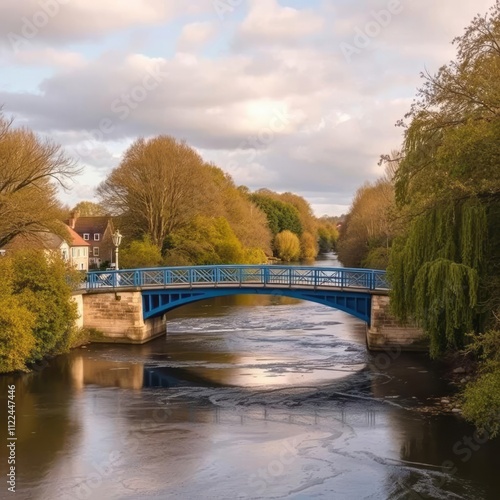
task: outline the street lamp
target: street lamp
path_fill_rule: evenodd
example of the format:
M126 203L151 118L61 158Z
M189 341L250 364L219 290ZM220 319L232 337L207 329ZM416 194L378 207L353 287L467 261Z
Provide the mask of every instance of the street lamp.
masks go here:
M115 247L115 270L119 270L118 263L118 248L121 243L122 238L122 234L120 233L118 229L113 233L112 238L113 244Z

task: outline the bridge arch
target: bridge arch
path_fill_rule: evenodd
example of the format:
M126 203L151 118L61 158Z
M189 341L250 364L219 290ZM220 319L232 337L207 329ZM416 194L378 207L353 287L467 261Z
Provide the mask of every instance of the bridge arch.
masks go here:
M372 295L368 292L359 292L336 290L322 290L279 288L270 288L239 287L235 288L203 288L172 290L166 289L142 290L143 314L145 320L161 316L170 311L188 304L212 298L239 295L267 295L284 296L317 303L340 310L361 320L370 325L371 313L371 303Z

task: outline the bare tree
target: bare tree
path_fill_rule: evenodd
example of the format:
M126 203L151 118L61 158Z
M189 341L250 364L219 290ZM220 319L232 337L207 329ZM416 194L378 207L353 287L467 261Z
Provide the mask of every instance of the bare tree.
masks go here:
M32 131L26 128L14 128L11 121L0 114L0 246L4 245L17 235L42 231L60 231L60 226L57 222L59 203L56 197L56 183L68 188L68 181L79 172L76 164L64 154L60 146L49 140L42 140Z

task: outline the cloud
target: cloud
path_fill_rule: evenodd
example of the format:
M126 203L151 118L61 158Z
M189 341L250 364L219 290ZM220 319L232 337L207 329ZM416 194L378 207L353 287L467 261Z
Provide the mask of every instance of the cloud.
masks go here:
M15 49L25 50L28 43L68 43L76 41L91 40L95 42L96 38L108 36L112 33L129 28L158 25L171 20L177 15L200 11L203 6L205 10L210 9L210 1L203 0L194 12L192 6L173 0L115 0L3 0L0 21L0 33L5 33L0 39L0 43Z
M181 34L177 43L177 47L180 52L185 52L196 51L200 49L216 35L216 26L210 22L195 22L187 24L183 28Z
M241 45L285 44L292 44L299 43L302 37L315 34L322 30L324 22L320 15L309 9L297 9L292 7L279 5L276 0L249 0L249 13L239 27L236 39L237 46Z
M59 1L60 10L24 50L4 56L4 83L0 90L0 100L7 112L16 114L21 122L60 141L88 170L75 191L88 195L90 184L99 182L119 161L120 155L136 137L169 134L185 140L204 156L229 172L238 184L245 184L254 189L266 186L279 191L294 191L314 199L317 207L347 207L357 187L383 173L377 164L378 156L400 146L401 130L393 126L408 109L420 82L419 73L427 66L433 72L455 54L450 42L471 20L477 10L486 12L491 0L453 0L410 2L401 0L402 8L348 61L342 51L342 43L354 43L355 37L389 5L389 0L307 3L301 0L251 0L228 17L222 30L211 0L184 3L165 0ZM4 33L19 30L24 18L31 20L44 0L8 1L0 25ZM173 33L170 45L165 49L152 34ZM23 85L24 70L36 81L29 88ZM115 34L121 43L113 45L103 39ZM80 47L75 41L93 41Z

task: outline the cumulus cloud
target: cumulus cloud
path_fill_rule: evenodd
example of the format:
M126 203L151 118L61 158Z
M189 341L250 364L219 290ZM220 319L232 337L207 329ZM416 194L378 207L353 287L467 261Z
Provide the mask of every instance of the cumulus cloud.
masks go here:
M282 6L275 0L250 0L248 15L239 27L236 40L237 45L248 44L299 43L302 37L318 33L323 27L323 21L322 17L310 9L298 9L287 6Z
M192 13L210 9L210 0L203 0L194 11L192 6L173 0L105 0L3 0L0 21L0 32L4 34L0 39L0 43L20 50L26 49L29 43L45 42L56 43L65 43L84 40L93 40L127 28L162 24L183 13Z

